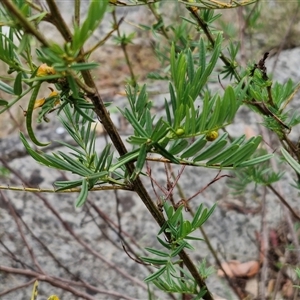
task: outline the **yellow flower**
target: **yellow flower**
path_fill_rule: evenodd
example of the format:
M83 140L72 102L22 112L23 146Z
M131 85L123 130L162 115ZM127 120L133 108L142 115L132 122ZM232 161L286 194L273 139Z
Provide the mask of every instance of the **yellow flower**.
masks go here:
M35 102L33 110L34 109L35 109L42 106L45 102L45 98L40 98L42 99L37 99Z
M60 300L58 296L56 295L52 295L46 300Z
M44 63L45 64L40 65L40 66L37 71L37 76L40 77L44 76L53 75L56 73L53 67L51 67Z
M35 109L43 106L47 99L52 98L56 98L58 99L54 102L54 106L58 105L59 103L60 105L60 99L58 95L59 95L58 92L54 91L52 88L48 88L52 91L51 92L47 98L46 100L45 97L41 98L42 99L37 99L35 102L33 110L34 109Z
M55 106L59 104L60 104L60 100L58 96L59 95L58 92L55 91L51 89L53 91L49 94L48 98L50 98L54 97L52 98L56 97L57 99L54 104Z

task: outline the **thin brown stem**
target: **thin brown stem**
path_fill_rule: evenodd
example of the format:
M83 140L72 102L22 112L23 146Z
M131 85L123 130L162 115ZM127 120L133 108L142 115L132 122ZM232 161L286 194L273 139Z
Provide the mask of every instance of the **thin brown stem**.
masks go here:
M17 226L17 228L24 243L35 266L37 267L40 273L45 274L45 273L42 268L37 259L31 246L27 240L24 233L20 223L20 221L16 212L14 208L4 193L0 190L0 194L3 200L7 205L14 220Z
M11 0L2 0L2 2L1 2L8 10L13 15L14 15L23 28L25 32L29 33L35 36L44 46L48 47L49 45L48 41L45 39L44 35L41 34L32 23L30 23L27 19Z
M12 288L7 289L1 292L0 293L0 297L2 297L17 290L22 289L31 285L35 282L36 279L31 279L33 280L30 280L24 284L19 285Z
M98 252L94 250L91 246L77 235L73 230L69 223L64 220L63 219L60 214L49 202L43 194L37 193L36 195L44 204L55 216L60 222L65 230L82 246L95 257L99 259L113 269L118 273L145 289L147 288L145 284L136 278L132 276L131 276L126 272L113 263L109 261L102 255ZM19 173L12 169L10 169L13 173L17 177L23 182L28 185L30 184L19 174Z
M37 272L29 270L26 270L15 268L0 265L0 271L7 273L21 275L34 278L40 281L48 282L53 286L55 286L67 291L71 292L75 296L88 300L97 300L92 296L73 287L70 285L78 286L82 286L82 284L75 281L66 280L62 278L58 277L54 277L46 275L42 275ZM114 291L109 291L100 289L93 287L86 283L86 288L91 288L95 291L99 293L104 294L115 297L118 299L137 300L136 299L129 297L123 294L118 293ZM8 291L11 292L12 288Z
M81 0L75 0L74 7L74 21L77 26L81 25L80 24L80 12Z
M204 33L207 37L213 48L214 48L215 44L215 40L208 26L205 22L199 15L198 12L198 10L196 10L191 7L187 7L191 14L196 20L199 26L200 26ZM231 64L229 59L221 52L220 54L220 58L226 66L231 67ZM232 69L232 70L234 77L237 79L238 83L241 79L240 75L239 75L235 69Z
M89 88L81 86L93 103L95 112L103 125L120 156L126 155L127 150L115 126L112 121L100 95L96 88L95 83L91 74L89 71L82 71L83 78L85 83ZM68 224L61 217L58 211L41 195L37 194L49 210L59 219L63 226L77 241L81 245L96 257L100 259L125 277L131 280L141 286L146 287L145 285L105 259L102 255L96 252L85 242L76 235ZM154 204L144 185L138 176L132 183L132 189L136 192L158 224L162 226L166 223L163 215ZM36 37L44 46L48 47L49 45L45 39L10 1L6 0L1 2L9 9L10 9L25 29ZM182 251L178 254L196 281L200 289L206 289L207 291L203 299L208 300L214 299L208 290L206 285L192 261L185 251ZM46 0L51 11L52 16L56 19L56 23L57 27L63 26L59 30L67 41L71 41L71 35L69 30L65 28L65 23L61 19L61 15L56 6L54 0ZM133 162L128 162L126 166L129 176L133 174L135 169ZM79 296L79 294L74 290L75 295ZM58 286L56 282L51 283ZM86 299L93 299L90 297ZM58 20L62 21L61 24ZM136 80L133 76L132 79ZM81 62L84 62L83 58Z
M224 269L220 260L217 253L210 242L210 241L202 225L199 229L202 235L207 246L214 258L219 268L222 270L225 277L228 283L239 298L240 299L244 299L240 290L232 281L229 277ZM179 192L180 198L185 199L186 197L182 188L181 189L181 184L177 183L177 188ZM193 218L195 214L195 213L192 209L187 203L189 213L190 213ZM210 184L212 184L212 180L211 183L207 185L203 188L201 190L202 193ZM218 178L219 172L218 175L214 177L216 178L214 179ZM189 199L191 199L196 196L194 195ZM175 176L172 172L173 178L175 178ZM199 192L197 192L198 196ZM217 180L213 181L214 182Z
M134 73L131 61L130 61L127 49L127 44L122 41L120 45L122 50L130 73L131 80L131 84L134 88L137 84L136 77ZM117 31L118 37L122 40L121 34L119 28L119 23L122 22L122 18L118 23L117 19L116 12L115 9L112 13L114 23L116 27Z
M61 14L59 9L58 9L57 5L54 0L46 0L51 13L51 21L59 31L67 43L72 41L72 34L64 19Z
M149 2L148 7L154 16L156 20L158 23L162 21L162 17L161 16L156 10L155 5L154 7L153 3L150 3ZM169 40L169 36L165 27L166 26L161 26L160 31L162 35L167 39L165 40Z
M284 198L270 183L268 186L267 184L267 188L268 188L278 197L280 201L290 212L293 217L299 221L300 221L300 217L295 211Z
M269 249L268 236L268 231L266 219L266 197L267 191L266 187L263 187L262 205L262 209L261 230L261 235L260 233L261 238L261 242L260 244L262 245L260 251L260 261L262 264L262 266L260 274L260 278L258 288L258 294L260 298L260 299L264 299L264 297L266 294L266 285L268 277L267 278L268 272L268 265L269 263L267 254Z

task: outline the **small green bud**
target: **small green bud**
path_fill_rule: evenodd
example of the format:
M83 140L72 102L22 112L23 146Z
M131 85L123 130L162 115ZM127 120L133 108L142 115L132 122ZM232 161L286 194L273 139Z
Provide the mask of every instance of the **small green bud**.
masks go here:
M180 136L184 134L185 132L183 128L178 128L175 133L176 133L177 136Z

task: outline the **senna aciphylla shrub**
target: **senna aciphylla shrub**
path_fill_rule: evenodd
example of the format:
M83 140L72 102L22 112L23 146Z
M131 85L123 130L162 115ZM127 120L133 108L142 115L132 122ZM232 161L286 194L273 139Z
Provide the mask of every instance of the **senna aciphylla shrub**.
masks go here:
M291 166L300 174L298 146L289 139L289 132L300 120L298 114L290 115L287 108L294 96L295 86L290 80L284 84L274 83L268 75L265 65L266 53L259 62L242 69L238 62L239 46L230 41L226 41L222 33L214 26L220 15L215 13L214 9L231 8L251 4L257 1L251 0L225 2L204 0L147 3L149 1L90 1L86 16L80 20L80 1L75 0L73 24L68 27L55 1L47 0L45 6L22 0L2 0L1 5L1 24L8 29L7 33L0 31L0 58L6 67L9 81L0 80L0 89L6 95L0 102L2 114L27 95L29 99L25 112L26 132L20 132L20 138L29 155L44 167L66 171L78 175L76 180L55 182L56 192L78 192L75 207L83 206L90 191L122 189L136 193L160 227L157 236L161 249L146 248L150 255L140 257L141 261L154 267L154 272L145 278L145 282L152 283L158 288L166 292L190 294L196 299L214 299L204 282L209 273L203 266L196 266L186 252L193 250L191 240L203 240L196 234L213 212L215 206L208 209L201 204L192 212L187 200L176 203L170 201L171 191L158 199L158 205L152 201L140 178L145 175L145 165L150 156L152 161L202 168L248 172L251 182L267 185L280 179L280 175L272 171L268 160L274 155L261 148L262 137L258 135L248 139L243 135L233 138L226 132L226 126L232 123L239 109L245 106L262 116L265 126L274 132L282 144L282 154ZM163 49L158 42L156 51L159 58L163 58L165 66L160 72L149 74L150 78L168 81L169 94L165 101L165 114L159 117L151 110L152 104L148 97L146 85L139 85L133 72L126 88L128 105L120 111L130 124L133 133L126 139L130 146L126 148L123 139L110 118L110 103L104 103L94 81L91 71L99 67L97 63L89 60L91 54L113 37L116 44L122 48L129 68L132 72L127 45L133 42L134 34L121 35L122 21L116 19L115 9L120 6L133 7L137 5L147 5L158 20L155 24L142 25L144 29L165 40ZM36 150L51 143L37 139L33 125L37 122L49 122L49 114L56 116L74 142L68 144L60 142L70 149L70 153L58 151L49 153ZM102 39L91 46L86 43L108 14L112 14L114 22L111 30ZM169 28L164 23L164 18L159 11L179 4L187 13ZM100 120L110 139L109 143L101 150L95 148L96 135L93 124L96 117ZM45 38L38 25L46 21L52 23L65 41L61 43ZM208 87L214 72L229 82L220 92L212 93ZM48 97L38 98L41 88L49 86L50 91ZM37 119L33 117L33 110L39 110ZM195 39L191 38L190 29L195 33ZM186 217L189 210L193 218ZM222 69L215 67L218 62Z

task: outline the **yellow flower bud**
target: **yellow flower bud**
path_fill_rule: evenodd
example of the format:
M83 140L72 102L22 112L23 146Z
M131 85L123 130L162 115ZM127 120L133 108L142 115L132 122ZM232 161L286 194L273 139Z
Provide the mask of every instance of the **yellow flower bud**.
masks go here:
M207 133L206 136L206 140L209 141L214 141L219 135L217 131L211 131Z
M53 75L56 73L53 67L51 67L44 63L45 64L40 65L40 66L37 71L37 76L40 77L44 76Z

